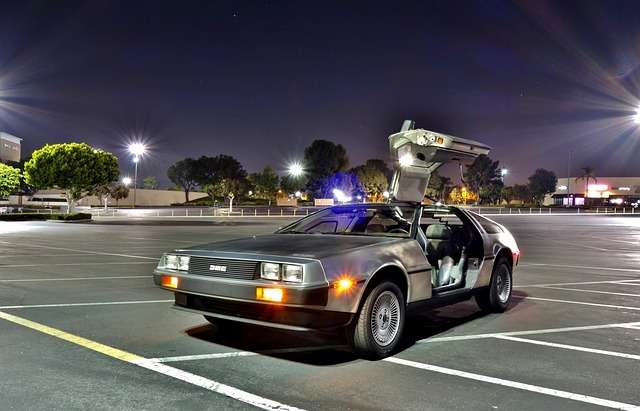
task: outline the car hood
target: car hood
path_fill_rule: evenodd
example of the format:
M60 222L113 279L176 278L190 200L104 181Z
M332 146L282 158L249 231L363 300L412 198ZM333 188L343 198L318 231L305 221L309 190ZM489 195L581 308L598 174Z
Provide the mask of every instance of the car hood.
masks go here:
M269 235L260 235L241 239L210 243L179 250L185 252L225 252L284 256L308 258L319 258L348 252L357 249L374 245L392 243L407 240L403 238L380 237L349 235L305 234L271 234Z

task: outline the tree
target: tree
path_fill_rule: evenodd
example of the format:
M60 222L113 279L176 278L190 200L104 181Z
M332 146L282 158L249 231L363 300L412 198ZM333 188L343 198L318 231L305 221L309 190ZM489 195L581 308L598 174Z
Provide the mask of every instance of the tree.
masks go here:
M515 197L514 191L514 187L512 186L503 186L501 190L501 199L507 203L508 206Z
M355 175L360 183L365 194L374 201L377 201L381 199L385 190L387 190L389 183L385 174L375 163L369 163L370 160L364 165L359 166L352 169L351 173Z
M275 198L278 190L280 179L271 166L267 166L260 172L249 174L249 180L253 187L253 193L254 197L259 199L268 200L270 206Z
M112 190L112 184L102 184L97 186L96 186L91 190L90 194L96 196L100 200L100 204L106 208L108 203L108 198L110 197Z
M143 186L145 189L149 189L154 190L158 188L158 180L153 176L149 176L143 179Z
M427 189L425 194L432 199L443 201L446 201L453 186L451 178L445 176L441 176L436 170L431 175Z
M119 199L120 200L128 197L129 193L129 188L123 184L119 183L117 183L111 186L110 195L116 202L116 206L118 206Z
M210 196L214 201L216 196L227 197L227 194L218 194L221 192L227 192L220 187L234 187L233 191L234 195L243 191L248 186L247 173L240 162L232 156L222 154L215 157L202 156L197 160L195 160L195 180Z
M481 202L487 202L493 204L497 203L500 200L502 189L504 185L501 180L494 180L485 185L480 189L479 196Z
M233 209L233 201L238 195L242 193L245 187L244 182L240 180L231 178L224 178L213 184L208 184L204 186L205 191L209 194L212 199L219 196L219 197L228 198L229 200L229 211L231 212Z
M9 195L16 191L20 186L20 170L16 168L0 163L0 197L4 197Z
M179 161L169 167L167 171L168 178L175 184L181 187L185 194L185 199L187 203L189 200L189 193L197 186L198 170L196 160L190 158L186 158Z
M364 165L367 167L379 170L384 174L388 181L392 180L393 174L393 169L389 168L385 161L380 159L367 159Z
M97 186L110 183L116 180L119 174L117 159L113 154L97 149L83 143L67 143L47 145L33 152L32 157L25 165L24 173L27 183L37 188L58 188L63 190L68 203L68 212L70 212L77 202Z
M513 193L513 198L521 201L524 203L529 203L531 200L531 196L532 198L531 192L529 188L529 186L525 185L516 184L512 187Z
M342 191L346 196L353 197L364 194L364 190L362 185L354 173L346 172L337 172L331 176L327 177L320 182L320 188L318 192L321 198L333 198L335 189Z
M589 166L587 166L580 169L583 171L583 174L575 179L576 183L581 180L585 180L585 196L587 193L589 184L592 179L594 183L597 183L597 179L595 175L595 169Z
M484 187L487 194L486 188L492 184L497 183L501 178L499 167L499 161L494 161L489 157L485 155L479 155L467 169L464 174L465 180L471 190L476 193L482 193ZM489 192L495 192L495 189L489 189Z
M534 174L529 177L529 189L534 200L540 205L543 203L545 195L555 191L557 183L557 178L554 172L540 168L535 170Z
M279 189L286 193L294 193L299 190L303 188L306 184L306 182L301 180L301 178L288 175L280 177Z
M449 194L449 197L452 202L458 204L462 203L466 205L468 201L478 201L479 198L477 194L463 186L461 187L455 186Z
M345 148L341 145L325 140L318 139L313 141L309 146L305 148L304 157L305 171L308 177L307 186L308 190L315 196L320 196L327 179L339 172L343 172L347 170L349 162Z

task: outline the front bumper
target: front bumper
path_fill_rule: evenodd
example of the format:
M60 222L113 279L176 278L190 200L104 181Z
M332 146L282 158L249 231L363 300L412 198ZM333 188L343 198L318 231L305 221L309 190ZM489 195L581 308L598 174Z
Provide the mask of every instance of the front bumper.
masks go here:
M276 304L266 304L254 302L237 301L186 293L175 291L175 308L207 316L257 325L296 331L328 330L343 327L349 324L354 314L348 313L288 306Z
M335 307L330 300L335 301L335 292L327 283L314 286L304 285L285 285L280 282L272 282L251 280L247 281L228 280L156 269L154 273L154 283L164 289L175 293L175 308L208 316L271 327L301 331L331 329L349 325L354 313L340 310L341 306ZM282 303L265 302L257 299L255 290L259 287L276 287L285 290ZM162 276L174 276L178 278L178 288L163 287ZM354 297L348 297L349 301Z

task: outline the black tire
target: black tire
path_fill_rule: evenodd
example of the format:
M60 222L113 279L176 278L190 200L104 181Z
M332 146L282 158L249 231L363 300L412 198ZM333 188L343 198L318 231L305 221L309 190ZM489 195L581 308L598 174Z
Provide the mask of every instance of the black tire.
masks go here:
M355 323L349 331L350 343L357 354L367 359L378 359L386 357L393 353L401 339L405 321L405 302L403 294L396 284L389 282L383 282L371 290L366 297L357 315ZM379 320L374 321L374 314Z
M505 258L501 257L496 262L494 266L489 287L484 289L474 296L478 305L483 311L490 312L504 312L507 308L511 300L513 284L512 277L512 267Z

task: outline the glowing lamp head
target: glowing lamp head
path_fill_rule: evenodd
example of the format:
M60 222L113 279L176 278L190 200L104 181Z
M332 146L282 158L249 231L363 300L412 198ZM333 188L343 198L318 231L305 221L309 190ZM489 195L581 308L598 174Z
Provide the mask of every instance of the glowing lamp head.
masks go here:
M129 152L136 157L140 157L146 153L146 147L143 143L135 142L137 143L133 143L129 144L128 149Z
M303 168L302 164L298 163L299 162L295 162L291 164L290 164L288 168L288 173L293 177L297 177L301 176L304 172L304 168Z
M133 180L129 177L125 177L122 179L122 183L126 186L127 186L131 185L132 181Z
M501 176L503 177L507 175L508 175L509 171L508 169L504 168L503 167L500 171Z

